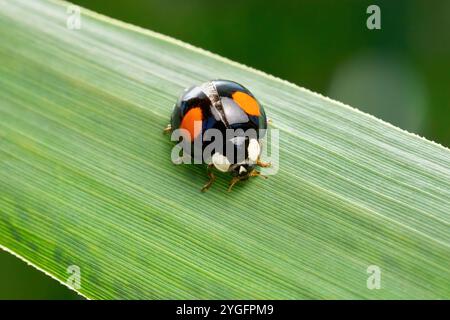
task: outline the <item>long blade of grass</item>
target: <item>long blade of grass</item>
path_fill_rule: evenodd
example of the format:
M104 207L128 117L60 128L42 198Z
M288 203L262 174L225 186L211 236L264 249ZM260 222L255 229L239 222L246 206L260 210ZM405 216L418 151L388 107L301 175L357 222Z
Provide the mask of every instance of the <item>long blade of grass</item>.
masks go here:
M67 29L68 3L57 1L0 1L0 245L64 283L69 279L68 266L79 266L81 273L79 293L89 298L266 298L270 299L333 298L450 298L450 150L404 131L357 110L294 85L161 35L113 20L82 9L80 30ZM255 179L245 184L237 185L232 193L224 192L228 181L222 176L208 193L202 195L198 189L206 180L204 168L195 166L174 166L170 160L171 142L160 132L168 122L172 106L183 88L214 78L230 79L244 84L261 100L275 128L280 130L280 171L266 181ZM381 289L369 290L367 284L371 264L381 269Z

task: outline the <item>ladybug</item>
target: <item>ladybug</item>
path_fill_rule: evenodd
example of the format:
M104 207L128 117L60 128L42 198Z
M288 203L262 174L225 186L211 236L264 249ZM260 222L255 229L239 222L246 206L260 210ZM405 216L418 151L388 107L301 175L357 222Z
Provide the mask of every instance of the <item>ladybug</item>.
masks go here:
M267 128L267 120L265 112L262 106L248 89L236 82L225 80L212 80L185 90L176 103L171 116L171 121L164 131L171 132L176 129L184 129L187 134L188 141L193 147L187 155L194 159L194 151L199 148L203 151L213 142L205 138L208 131L214 130L222 135L222 148L214 149L209 157L202 154L199 164L207 164L207 173L209 180L200 191L207 191L216 179L213 168L221 172L226 172L232 175L228 190L229 192L237 182L256 176L266 177L261 175L255 166L267 167L271 164L260 161L261 147L261 140L264 136Z

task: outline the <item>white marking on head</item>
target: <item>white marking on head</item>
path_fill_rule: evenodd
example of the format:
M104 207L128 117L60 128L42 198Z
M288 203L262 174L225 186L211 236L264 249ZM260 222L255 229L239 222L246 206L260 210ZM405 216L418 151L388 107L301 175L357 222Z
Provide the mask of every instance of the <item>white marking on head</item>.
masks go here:
M221 154L217 152L211 157L212 162L216 168L220 171L225 172L227 172L231 164L227 158Z
M242 172L247 172L246 168L244 166L240 166L239 170L239 174L244 173Z
M260 150L260 146L257 140L256 139L252 139L249 141L248 150L248 157L250 161L255 162L256 162L260 154L261 148Z

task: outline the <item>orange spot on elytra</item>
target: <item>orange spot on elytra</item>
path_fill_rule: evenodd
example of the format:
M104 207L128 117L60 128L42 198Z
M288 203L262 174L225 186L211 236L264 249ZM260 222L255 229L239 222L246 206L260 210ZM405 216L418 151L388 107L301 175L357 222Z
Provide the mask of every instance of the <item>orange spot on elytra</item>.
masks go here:
M247 114L255 116L260 116L260 110L258 102L251 96L243 92L237 91L231 95L233 99Z
M202 128L202 126L201 122L203 117L202 115L202 111L200 107L194 107L189 110L183 118L181 123L180 128L187 130L189 132L191 141L195 139L200 133Z

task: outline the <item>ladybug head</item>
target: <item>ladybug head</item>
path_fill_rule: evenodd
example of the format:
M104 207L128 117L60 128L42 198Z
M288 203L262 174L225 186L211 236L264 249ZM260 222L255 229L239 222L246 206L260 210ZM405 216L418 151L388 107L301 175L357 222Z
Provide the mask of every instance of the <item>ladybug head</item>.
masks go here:
M230 171L233 176L237 176L242 178L247 177L248 177L250 172L255 168L255 164L245 163L241 163L243 164L237 164L230 167Z
M219 171L226 172L230 172L233 176L246 177L255 167L260 154L261 149L258 140L250 138L240 137L234 137L228 141L226 148L227 151L225 156L219 153L215 153L212 157L212 162ZM231 150L234 152L229 152Z

